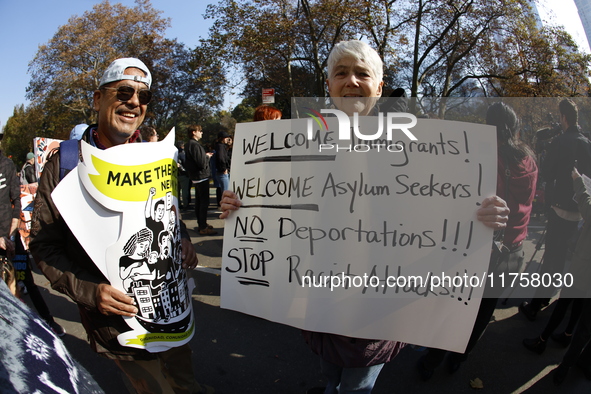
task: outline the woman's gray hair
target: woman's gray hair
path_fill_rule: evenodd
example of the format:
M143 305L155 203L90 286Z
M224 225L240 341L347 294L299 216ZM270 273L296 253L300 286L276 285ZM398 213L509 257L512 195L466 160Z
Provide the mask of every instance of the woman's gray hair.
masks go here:
M378 82L381 82L383 78L383 62L378 53L365 42L357 40L352 40L348 41L342 41L335 45L331 51L327 60L328 78L330 78L333 69L340 60L346 57L351 57L364 63L372 70Z

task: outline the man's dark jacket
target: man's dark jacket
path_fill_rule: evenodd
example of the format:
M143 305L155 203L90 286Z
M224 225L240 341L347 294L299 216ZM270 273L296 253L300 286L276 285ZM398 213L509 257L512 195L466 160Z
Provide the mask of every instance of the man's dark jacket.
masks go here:
M215 156L216 164L216 171L220 174L222 174L226 171L230 171L231 163L230 155L229 154L228 147L225 143L221 142L216 144L216 152Z
M209 158L206 154L206 152L202 145L192 137L185 145L185 161L184 165L190 179L194 181L206 179L210 178L211 173L209 165Z
M550 192L546 196L550 205L572 212L578 212L578 207L576 202L573 198L573 182L571 174L575 163L580 173L591 176L591 142L584 136L579 131L577 126L571 126L565 132L554 139L548 149L546 158L542 165L542 175L547 183L547 192Z

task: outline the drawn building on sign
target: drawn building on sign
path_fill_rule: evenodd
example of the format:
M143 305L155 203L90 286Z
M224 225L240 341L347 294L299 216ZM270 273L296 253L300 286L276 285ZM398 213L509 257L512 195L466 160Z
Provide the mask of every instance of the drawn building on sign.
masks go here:
M189 304L187 300L187 288L176 280L170 282L165 286L160 286L154 289L147 283L142 280L133 281L132 295L138 306L139 312L139 316L145 319L156 320L163 318L166 320L179 316L186 310Z
M133 295L135 299L138 306L139 314L143 317L149 319L153 319L155 310L151 295L150 286L141 285L133 287ZM134 285L140 283L134 282Z
M172 306L170 296L170 294L167 287L164 287L162 291L159 292L159 294L162 306L164 312L163 316L165 317L165 321L168 321L172 314Z

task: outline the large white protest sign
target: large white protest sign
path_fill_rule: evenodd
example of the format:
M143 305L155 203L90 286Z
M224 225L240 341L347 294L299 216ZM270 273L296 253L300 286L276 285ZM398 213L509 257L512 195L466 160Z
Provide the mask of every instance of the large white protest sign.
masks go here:
M151 352L158 352L187 343L194 333L194 322L191 303L192 283L188 283L185 270L181 268L181 245L178 209L177 160L178 152L174 145L174 128L163 141L151 143L139 143L120 145L103 151L81 141L82 162L61 181L52 194L55 203L67 224L93 261L113 286L133 297L139 310L135 317L124 317L131 330L120 335L118 339L123 346L143 348Z
M386 143L337 140L337 118L326 118L326 124L318 123L311 141L307 137L308 119L256 122L237 125L232 161L231 186L244 205L226 221L223 257L221 306L303 329L371 339L388 339L463 352L470 335L487 274L492 232L476 219L476 211L484 198L496 194L496 131L490 126L460 122L420 119L411 131L418 140L413 142L403 133L393 135L393 140ZM376 116L359 119L363 131L376 130Z

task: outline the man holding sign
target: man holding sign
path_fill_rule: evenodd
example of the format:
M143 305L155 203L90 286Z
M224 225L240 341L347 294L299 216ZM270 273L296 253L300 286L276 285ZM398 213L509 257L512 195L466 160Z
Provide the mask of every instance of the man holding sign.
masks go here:
M175 392L206 393L214 390L199 385L194 378L191 360L191 350L187 344L160 352L151 353L144 349L121 345L117 337L130 329L122 317L132 317L139 313L134 299L111 285L104 273L98 268L69 227L53 200L52 193L60 181L60 161L64 161L63 152L57 151L48 161L43 172L35 203L30 249L38 265L55 289L66 294L78 304L83 324L88 334L93 350L106 357L113 359L128 377L138 392ZM98 113L98 124L87 129L82 139L92 146L102 150L121 145L141 141L139 127L143 121L151 95L151 73L142 61L134 58L123 58L113 61L103 75L98 89L94 93L94 108ZM184 227L181 244L182 268L193 269L198 263L196 252Z
M375 340L350 337L328 333L305 331L304 335L309 345L321 358L322 371L328 383L327 388L318 389L318 392L330 393L371 392L382 366L397 354L401 346L399 342L387 340ZM377 52L361 41L348 41L337 44L333 49L328 60L328 74L327 83L330 95L336 107L350 117L356 114L361 116L374 115L376 101L382 94L382 86L383 64ZM485 198L477 212L477 218L485 225L494 229L502 229L507 221L509 210L505 202L497 196ZM222 218L227 218L232 210L236 210L242 205L236 193L226 191L222 200Z

